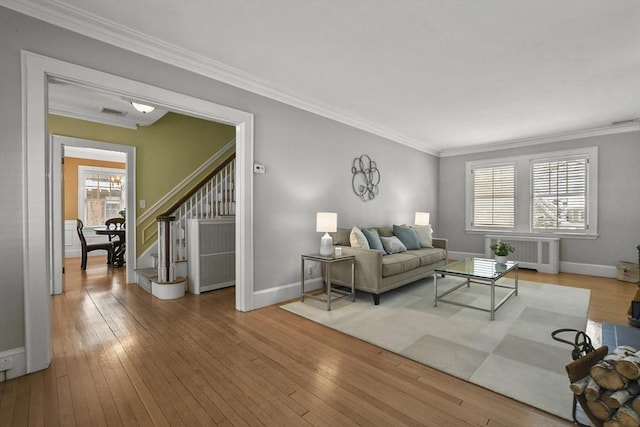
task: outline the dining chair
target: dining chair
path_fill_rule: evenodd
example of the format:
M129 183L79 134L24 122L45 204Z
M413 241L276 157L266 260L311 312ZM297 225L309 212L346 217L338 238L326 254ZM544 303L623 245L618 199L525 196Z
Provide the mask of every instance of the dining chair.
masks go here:
M124 228L125 226L125 218L119 217L115 217L106 220L105 223L106 228L109 229L112 224L116 227L119 228ZM118 241L119 240L119 236L115 234L109 234L108 239L109 237L109 241L113 241L113 238L117 238ZM118 244L116 240L115 246L119 245Z
M93 244L88 244L85 237L83 233L83 222L79 219L77 219L77 232L81 243L82 251L81 269L86 271L87 259L87 254L92 251L101 250L105 250L107 253L107 264L111 264L114 256L114 243L112 242L97 243Z

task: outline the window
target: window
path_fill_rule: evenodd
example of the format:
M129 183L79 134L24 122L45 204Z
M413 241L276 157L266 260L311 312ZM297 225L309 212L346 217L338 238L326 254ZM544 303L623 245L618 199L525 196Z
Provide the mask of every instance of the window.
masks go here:
M515 223L515 164L484 167L477 167L472 170L473 180L473 218L472 225L479 227L504 227L513 228Z
M517 233L521 235L539 235L593 238L597 237L597 216L598 184L597 179L598 147L584 147L553 152L535 153L505 158L494 158L466 162L466 195L465 218L467 232L488 233Z
M125 170L119 169L79 166L78 169L78 189L79 193L78 202L78 210L79 217L83 219L85 226L90 227L103 226L107 219L120 216L120 212L124 210L126 206L126 175Z
M588 158L578 158L577 159L545 160L533 160L531 168L533 192L532 215L532 228L544 230L579 230L587 228L587 198Z

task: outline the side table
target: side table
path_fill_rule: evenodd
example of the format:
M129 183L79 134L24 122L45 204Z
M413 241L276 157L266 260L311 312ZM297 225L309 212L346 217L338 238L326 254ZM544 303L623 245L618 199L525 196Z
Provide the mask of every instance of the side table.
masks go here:
M332 301L336 301L346 297L351 296L351 300L355 302L355 256L351 255L339 256L325 256L317 254L311 255L301 255L301 301L303 302L306 297L316 299L322 301L326 301L327 307L327 311L331 311L331 305ZM326 288L326 297L322 297L314 295L305 291L305 261L312 261L320 263L324 267L325 273L324 279ZM347 292L341 289L333 289L331 281L331 265L338 262L351 262L351 292ZM340 296L333 296L332 293L338 294Z

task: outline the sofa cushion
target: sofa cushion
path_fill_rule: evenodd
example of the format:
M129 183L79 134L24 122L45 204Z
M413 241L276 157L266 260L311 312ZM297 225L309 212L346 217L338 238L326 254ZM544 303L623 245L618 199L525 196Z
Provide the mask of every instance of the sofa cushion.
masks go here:
M403 243L408 250L420 249L420 242L415 230L409 227L397 225L393 224L393 232L396 237Z
M382 276L385 277L398 274L418 268L420 265L420 258L405 252L402 253L396 253L382 257Z
M350 233L350 246L358 248L370 249L368 242L365 236L359 228L354 225Z
M442 260L445 260L446 256L446 252L444 249L434 248L422 248L417 250L413 250L407 253L417 257L420 261L420 266L427 266Z
M429 248L433 247L432 238L432 230L430 225L420 226L416 225L411 227L416 233L419 239L420 246L424 248Z
M381 235L380 239L387 254L393 254L407 251L407 249L403 243L395 236L387 237L382 237Z
M334 245L350 246L350 237L351 229L345 228L337 228L337 231L329 233L332 238Z
M372 229L362 228L361 231L365 236L369 244L370 249L378 250L384 254L387 254L376 229Z

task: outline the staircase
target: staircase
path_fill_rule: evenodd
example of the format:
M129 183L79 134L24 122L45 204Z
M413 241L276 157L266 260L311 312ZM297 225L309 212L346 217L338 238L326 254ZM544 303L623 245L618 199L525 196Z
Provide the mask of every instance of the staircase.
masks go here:
M188 236L187 227L188 222L193 219L206 220L234 217L236 204L235 177L235 153L209 175L197 186L178 201L164 214L158 217L175 217L175 221L171 222L173 240L173 250L176 275L186 276L188 268L187 259ZM149 292L152 292L152 283L157 282L159 274L157 254L153 254L154 264L153 268L137 269L138 285Z

